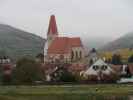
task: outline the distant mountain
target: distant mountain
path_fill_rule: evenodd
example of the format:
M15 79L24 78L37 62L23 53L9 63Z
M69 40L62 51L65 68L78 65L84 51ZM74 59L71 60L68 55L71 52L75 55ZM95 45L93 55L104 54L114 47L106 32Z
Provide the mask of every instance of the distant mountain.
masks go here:
M87 38L88 37L82 39L85 46L86 47L89 49L96 48L97 49L103 46L107 43L108 43L113 39L111 39L107 37L89 37Z
M43 52L43 49L45 40L42 38L33 34L29 33L13 27L8 25L0 24L0 55L6 55L14 59L16 59L24 56L27 55L35 57L37 54Z
M101 48L101 50L105 50L108 51L106 50L111 51L120 49L129 48L133 48L133 32L132 32L130 33L129 33L123 36L118 39L107 44Z

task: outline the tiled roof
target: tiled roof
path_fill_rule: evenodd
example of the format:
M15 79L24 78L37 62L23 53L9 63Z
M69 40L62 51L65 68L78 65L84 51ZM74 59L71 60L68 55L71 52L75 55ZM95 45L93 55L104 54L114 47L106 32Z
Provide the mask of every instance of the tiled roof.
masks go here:
M72 38L66 37L57 37L56 39L55 37L55 41L54 39L52 43L49 47L48 50L48 54L52 53L53 54L64 54L70 52L71 48L74 47L82 47L82 45L81 41L79 37Z
M98 59L93 65L93 66L98 65L98 66L107 65L102 59Z
M73 47L78 47L82 46L82 45L81 41L79 37L74 37L72 38L68 38L69 40L69 45L71 45Z
M58 35L58 31L56 23L55 16L53 15L51 15L49 25L47 34L49 34Z

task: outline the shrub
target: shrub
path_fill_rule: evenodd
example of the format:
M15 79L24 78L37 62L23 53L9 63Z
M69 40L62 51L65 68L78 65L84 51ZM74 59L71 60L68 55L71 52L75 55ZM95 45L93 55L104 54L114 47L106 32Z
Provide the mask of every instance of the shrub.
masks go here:
M23 58L19 60L18 59L16 66L16 67L13 73L14 81L15 83L20 84L31 84L36 81L39 81L43 79L43 75L41 71L40 66L39 64L35 62L36 61L30 58Z

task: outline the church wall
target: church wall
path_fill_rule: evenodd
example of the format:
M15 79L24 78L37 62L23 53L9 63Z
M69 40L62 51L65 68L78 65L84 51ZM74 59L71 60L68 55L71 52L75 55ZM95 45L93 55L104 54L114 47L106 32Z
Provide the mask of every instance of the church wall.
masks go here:
M74 54L73 60L75 60L80 59L85 57L85 52L83 48L84 47L73 47L72 50ZM81 55L80 53L81 51Z
M63 61L64 60L66 62L70 62L71 60L71 54L69 53L66 54L48 54L48 58L52 58L54 62L56 59L60 59L61 56L63 55L64 57ZM62 60L63 59L61 59L61 60Z

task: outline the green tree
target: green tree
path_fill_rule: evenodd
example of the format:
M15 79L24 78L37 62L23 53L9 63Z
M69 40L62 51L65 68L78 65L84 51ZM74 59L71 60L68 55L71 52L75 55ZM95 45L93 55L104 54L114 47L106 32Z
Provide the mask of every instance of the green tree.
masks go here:
M129 64L130 63L133 63L133 55L131 55L128 59Z
M65 82L75 82L76 80L75 76L73 75L71 75L73 74L64 69L63 71L62 69L62 74L60 76L60 81Z
M57 66L57 70L56 68L55 72L53 72L52 76L52 80L58 82L75 82L76 81L76 77L70 72L68 71L67 67L71 65L69 64L58 63L54 66Z
M114 54L112 57L112 64L117 65L123 64L122 63L121 56L118 54Z
M13 76L15 80L13 81L17 84L31 84L36 81L42 81L43 77L43 75L41 71L40 65L34 60L29 58L23 58L19 60L18 59L15 70L14 71Z
M44 54L43 53L39 53L36 57L37 61L41 63L44 63Z

